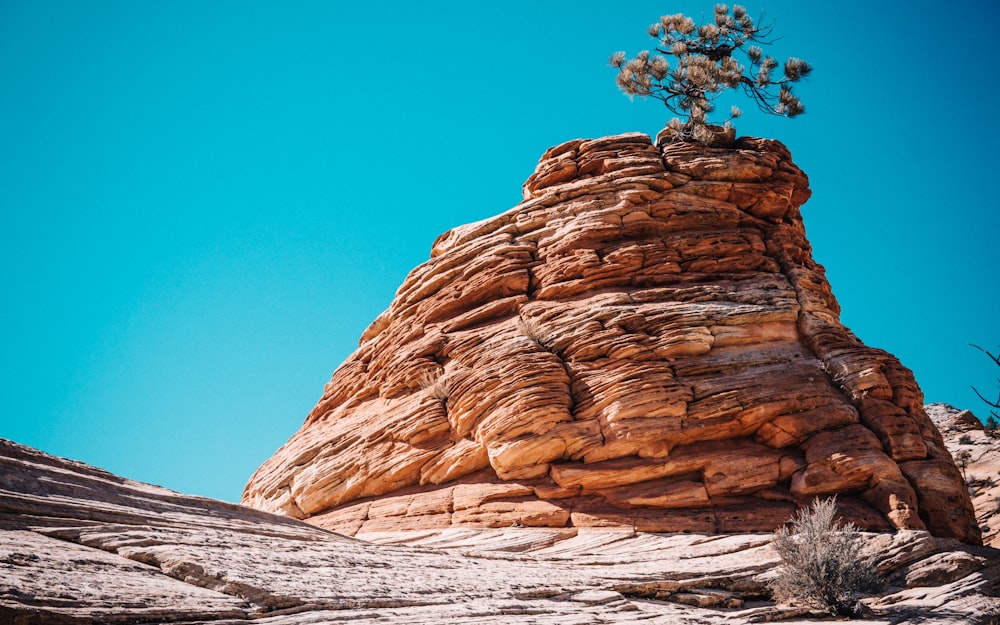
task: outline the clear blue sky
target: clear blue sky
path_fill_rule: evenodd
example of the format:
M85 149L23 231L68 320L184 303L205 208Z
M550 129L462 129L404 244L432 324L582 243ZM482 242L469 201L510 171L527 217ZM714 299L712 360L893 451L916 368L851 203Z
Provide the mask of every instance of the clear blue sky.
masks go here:
M363 330L389 303L407 271L427 258L432 240L448 228L499 213L520 200L520 186L546 147L571 139L635 131L656 132L671 116L657 101L630 101L618 92L607 59L617 49L631 54L652 44L644 30L663 13L711 14L712 2L580 1L445 2L0 0L0 436L178 490L236 501L251 472L295 431ZM992 1L810 3L782 0L765 3L781 38L772 51L809 59L816 73L798 89L808 113L793 121L746 113L737 130L783 140L811 178L814 196L803 210L816 258L826 266L846 324L868 344L890 350L914 371L929 401L945 401L986 415L968 384L993 392L997 369L967 343L1000 346L998 326L996 146L1000 145L994 33L1000 10Z

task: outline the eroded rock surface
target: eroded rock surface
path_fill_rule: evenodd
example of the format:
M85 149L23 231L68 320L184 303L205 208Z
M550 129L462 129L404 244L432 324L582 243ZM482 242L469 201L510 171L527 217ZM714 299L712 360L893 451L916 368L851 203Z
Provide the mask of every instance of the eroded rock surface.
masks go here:
M960 410L950 405L938 403L926 406L927 412L942 433L947 445L962 473L973 503L984 544L1000 548L1000 438L990 437L984 430L982 422L969 410Z
M0 439L0 622L27 625L74 624L224 623L230 625L303 625L340 622L392 624L621 624L722 625L782 620L789 624L815 622L806 611L774 606L767 598L766 584L778 562L766 534L647 534L624 528L463 528L362 534L366 541L349 538L294 520L128 480L80 463L63 460ZM926 531L904 531L891 535L867 535L868 548L880 554L880 567L890 583L881 596L865 599L871 615L858 623L885 625L902 622L950 624L983 623L1000 608L1000 551L930 536Z
M928 529L932 534L977 544L981 538L961 476L923 407L921 393L911 374L890 354L865 346L839 322L839 308L821 267L813 260L798 207L810 196L806 177L779 142L744 137L721 149L672 142L657 148L645 134L629 134L592 140L575 140L548 150L524 187L524 202L497 217L451 230L435 241L430 260L410 272L390 307L363 333L358 350L337 370L300 430L249 479L243 503L348 533L463 526L618 527L652 531L739 532L773 529L813 497L837 494L845 516L867 529Z

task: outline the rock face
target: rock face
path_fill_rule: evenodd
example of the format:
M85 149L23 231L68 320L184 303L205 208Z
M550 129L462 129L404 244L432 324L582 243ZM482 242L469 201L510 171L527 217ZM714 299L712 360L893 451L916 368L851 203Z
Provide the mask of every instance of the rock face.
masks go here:
M345 537L290 519L128 480L83 464L58 458L0 439L0 623L23 625L135 625L155 623L223 623L230 625L400 624L425 623L464 625L675 623L681 625L720 625L788 620L804 613L767 602L767 582L779 561L766 535L642 534L626 528L563 528L447 529L363 535L372 543ZM910 622L950 624L983 623L1000 609L1000 551L933 537L921 530L866 536L889 585L881 596L866 599L870 625Z
M980 536L962 477L922 406L922 395L910 372L889 354L864 345L839 323L839 309L822 269L812 258L798 207L810 196L807 178L779 142L744 137L723 148L664 142L659 148L643 133L574 141L549 149L524 187L524 202L497 217L451 230L434 243L430 260L411 271L390 307L363 333L358 350L338 369L300 430L250 478L243 503L348 533L414 528L529 526L548 527L622 526L647 531L738 532L774 529L814 497L837 494L842 514L866 529L928 529L932 534L978 544Z
M950 405L938 403L925 406L928 414L942 433L946 443L962 472L973 503L984 544L1000 549L1000 439L990 437L984 430L983 423L968 410L960 410Z

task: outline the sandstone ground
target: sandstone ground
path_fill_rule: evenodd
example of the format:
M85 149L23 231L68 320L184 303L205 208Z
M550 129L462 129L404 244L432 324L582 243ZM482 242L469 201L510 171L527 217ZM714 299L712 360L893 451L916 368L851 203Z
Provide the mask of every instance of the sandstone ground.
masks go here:
M764 588L777 563L766 533L718 535L645 533L619 529L462 528L365 534L359 541L290 519L128 480L77 462L55 458L5 440L0 443L0 622L24 624L147 623L161 622L292 625L348 621L356 623L682 623L815 622L821 615L773 606ZM987 623L1000 609L1000 551L933 537L923 531L901 531L894 534L869 534L869 547L877 552L890 585L882 596L866 600L870 613L861 623ZM1000 448L994 440L981 446L994 455Z

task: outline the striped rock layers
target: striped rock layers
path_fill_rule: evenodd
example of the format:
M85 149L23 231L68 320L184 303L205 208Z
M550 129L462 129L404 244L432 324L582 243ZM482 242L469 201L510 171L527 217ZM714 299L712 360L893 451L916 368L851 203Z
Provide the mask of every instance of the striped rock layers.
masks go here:
M842 516L868 529L925 528L937 535L978 543L979 532L962 478L922 405L923 397L911 373L890 354L864 345L839 322L839 308L821 267L813 260L798 207L810 196L807 178L779 142L745 137L723 147L664 142L659 148L643 133L564 143L547 151L524 187L525 201L499 216L453 229L436 240L429 260L410 272L390 307L363 333L358 350L339 367L301 429L250 477L243 503L348 533L454 526L630 526L643 531L737 532L771 530L816 496L837 495Z

